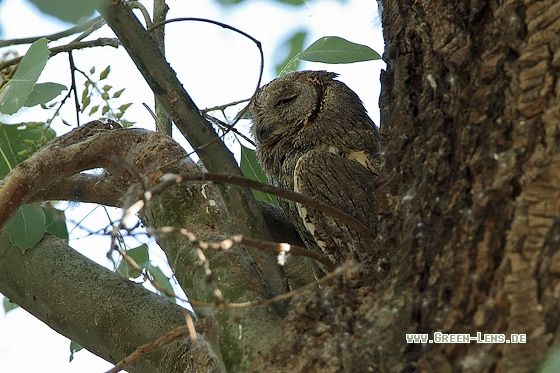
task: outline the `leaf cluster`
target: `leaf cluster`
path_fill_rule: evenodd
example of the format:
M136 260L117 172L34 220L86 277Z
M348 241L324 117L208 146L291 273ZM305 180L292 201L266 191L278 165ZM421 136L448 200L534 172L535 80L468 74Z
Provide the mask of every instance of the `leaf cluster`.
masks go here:
M88 114L90 117L97 113L101 106L101 119L112 119L118 121L124 127L131 127L134 123L123 118L126 111L133 103L126 103L114 108L112 104L112 100L120 98L125 88L114 91L112 85L103 83L108 77L111 71L110 64L106 68L99 73L99 77L95 79L94 75L96 71L95 65L90 69L88 74L80 71L86 79L84 84L84 88L81 94L81 105L80 112L84 113L89 106L90 108ZM98 101L99 97L103 103L95 103L90 106L93 102Z

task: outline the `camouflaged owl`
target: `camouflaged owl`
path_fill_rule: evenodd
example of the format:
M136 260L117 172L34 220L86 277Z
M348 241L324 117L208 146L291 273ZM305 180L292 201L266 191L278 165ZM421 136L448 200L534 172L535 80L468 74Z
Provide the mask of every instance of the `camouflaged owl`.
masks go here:
M375 233L377 216L377 206L375 196L375 180L380 168L380 139L377 127L369 117L359 97L342 82L335 80L337 74L324 71L304 71L292 73L274 80L258 91L251 105L253 124L252 130L257 143L257 156L267 175L271 184L291 190L327 203L347 213L362 223ZM318 250L328 255L335 264L351 259L359 261L371 254L371 244L353 230L333 217L295 202L279 198L279 203L295 226L308 248Z

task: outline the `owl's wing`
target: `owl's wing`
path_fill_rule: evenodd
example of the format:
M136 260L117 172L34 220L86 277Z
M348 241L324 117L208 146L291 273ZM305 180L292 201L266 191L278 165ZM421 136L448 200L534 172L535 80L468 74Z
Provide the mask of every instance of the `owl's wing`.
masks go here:
M314 150L305 154L298 159L294 172L294 190L300 193L326 203L347 213L375 232L377 216L376 200L374 195L375 175L367 165L355 158L363 158L363 154L348 154L344 156L325 150ZM294 204L306 230L302 236L311 235L318 246L336 263L349 259L361 260L360 252L366 252L372 249L370 244L355 231L336 219L321 212L300 204Z

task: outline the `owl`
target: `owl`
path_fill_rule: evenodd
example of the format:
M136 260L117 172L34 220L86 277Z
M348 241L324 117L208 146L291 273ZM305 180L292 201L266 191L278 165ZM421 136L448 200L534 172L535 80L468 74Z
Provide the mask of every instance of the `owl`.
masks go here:
M337 74L324 71L304 71L292 73L276 79L259 89L250 106L253 123L252 131L257 144L257 157L269 179L270 184L301 193L331 205L347 213L361 222L375 234L377 215L377 204L375 196L375 181L380 169L380 138L377 127L369 117L359 97L343 83L335 79ZM308 248L324 253L336 264L349 260L366 261L372 254L372 245L351 228L340 222L335 218L301 204L279 198L279 203L296 228Z

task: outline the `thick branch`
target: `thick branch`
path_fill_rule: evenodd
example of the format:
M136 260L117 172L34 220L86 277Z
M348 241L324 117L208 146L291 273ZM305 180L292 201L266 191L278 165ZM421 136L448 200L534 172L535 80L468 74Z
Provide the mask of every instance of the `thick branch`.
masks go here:
M150 86L156 96L162 103L167 111L172 117L174 122L197 152L205 166L209 171L241 175L241 172L232 154L225 146L213 129L211 124L203 117L193 101L177 79L176 74L168 64L156 42L140 23L127 4L121 1L111 2L107 1L99 10L109 25L113 30ZM241 188L234 188L240 193ZM231 193L235 193L232 188Z
M119 276L76 252L63 241L49 234L34 248L23 254L20 249L11 245L6 234L2 233L0 237L0 292L55 330L83 346L93 353L112 363L116 363L135 350L137 346L151 342L174 328L185 324L185 316L177 305ZM166 348L150 353L127 369L131 372L159 372L166 373L174 370L181 356L190 351L203 358L192 360L196 363L206 361L212 364L198 367L201 372L217 364L208 346L199 344L194 351L189 341L183 340Z
M139 139L141 132L122 130L104 131L113 128L111 124L105 124L97 121L77 129L65 136L56 139L31 157L18 165L0 184L0 228L13 216L18 207L29 201L40 190L47 187L55 181L75 174L88 169L111 166L113 162L106 157L111 154L126 157ZM114 135L115 131L119 131L119 136Z

